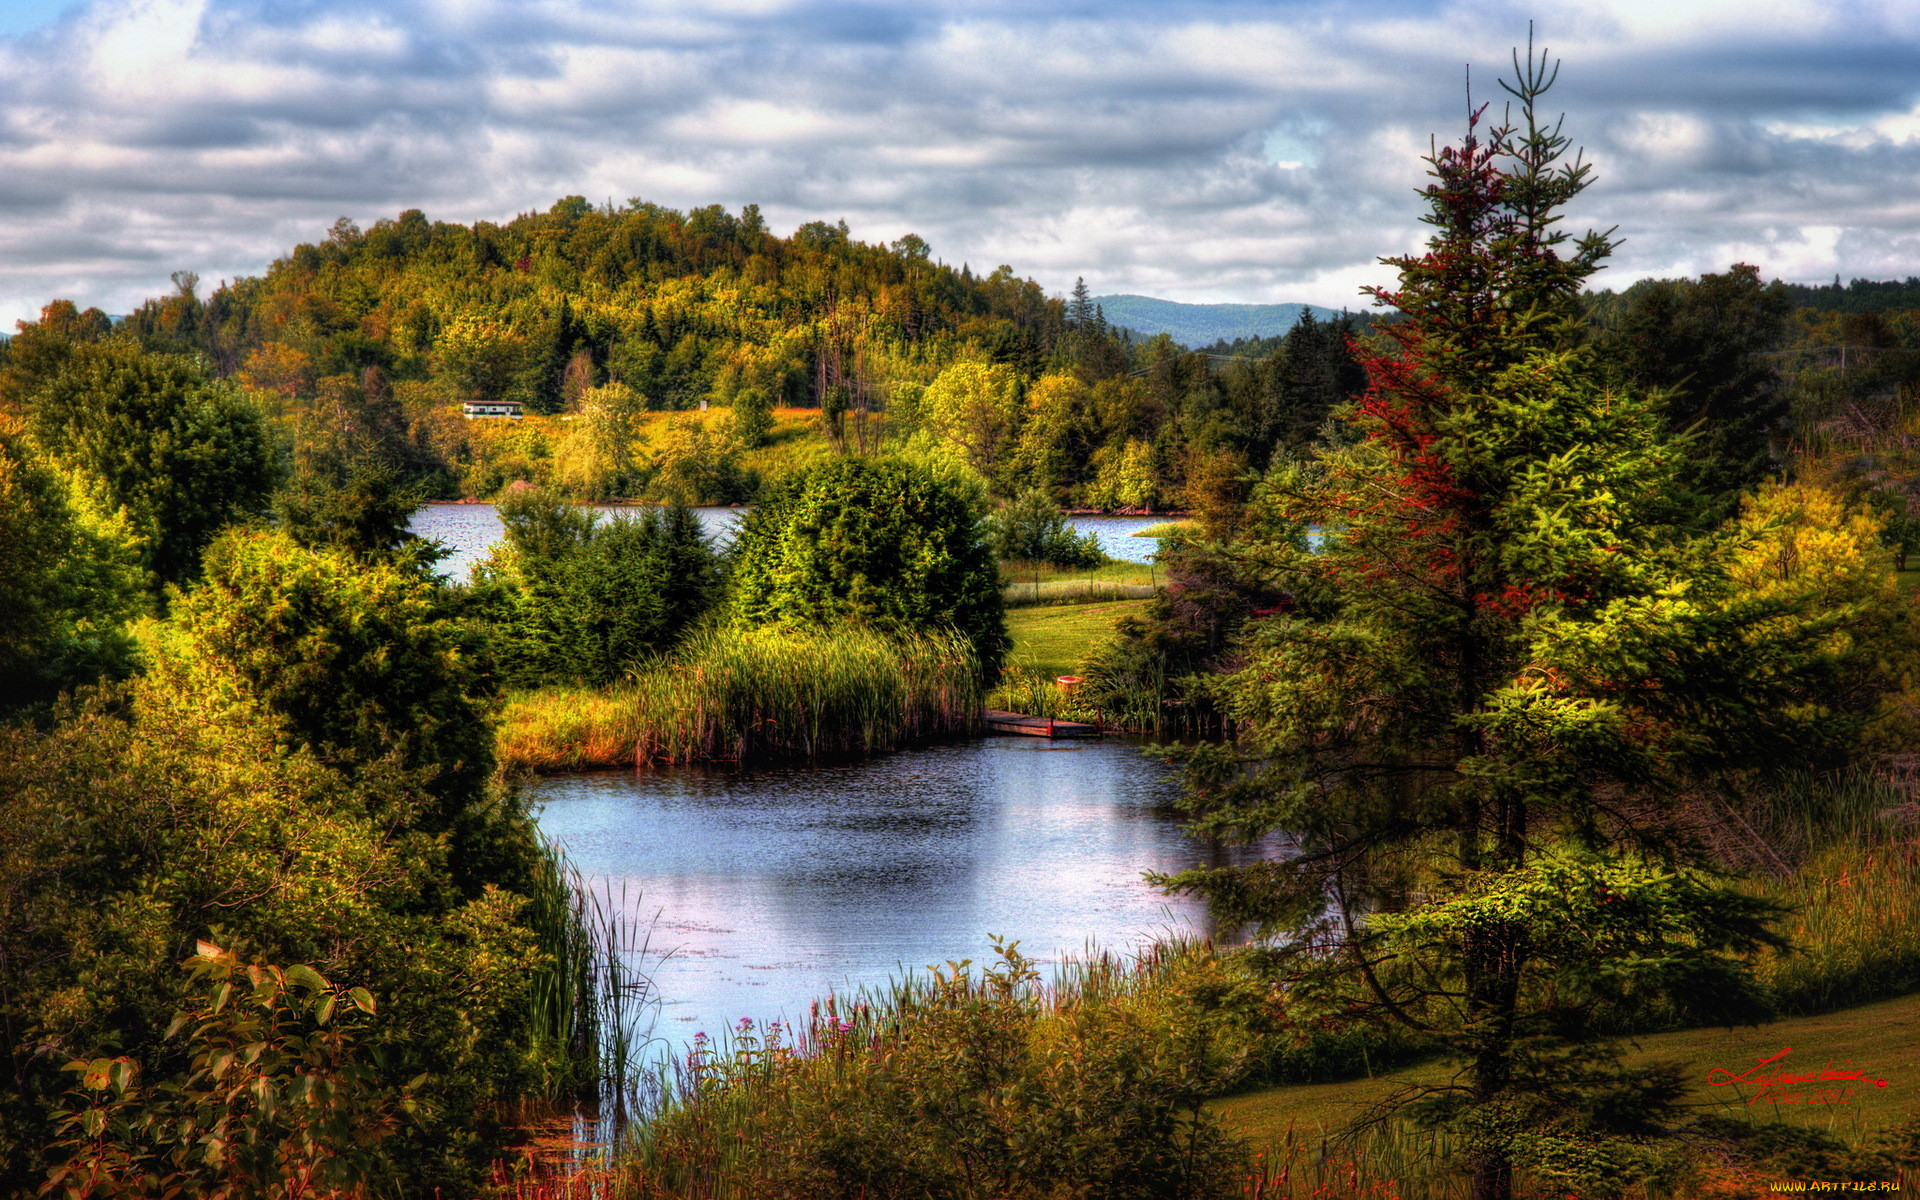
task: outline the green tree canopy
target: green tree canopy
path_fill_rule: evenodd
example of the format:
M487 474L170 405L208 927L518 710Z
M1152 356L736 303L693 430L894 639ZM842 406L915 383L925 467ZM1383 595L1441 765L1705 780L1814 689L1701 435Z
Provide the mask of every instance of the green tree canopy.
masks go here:
M436 834L461 826L485 800L493 766L492 733L486 718L490 692L447 588L397 564L365 560L338 549L308 549L283 532L250 529L230 531L209 550L202 582L178 597L152 676L212 703L265 712L288 749L305 749L335 768L355 776L384 764L416 776L433 803L407 821Z
M96 490L107 509L123 509L145 545L146 564L159 584L185 582L198 571L200 555L222 526L261 513L278 478L279 460L260 411L230 384L212 382L186 358L146 352L124 341L75 344L54 376L30 398L29 421L33 435L50 456L79 476L82 486Z
M1606 307L1596 349L1625 385L1662 394L1669 431L1691 436L1691 448L1683 474L1690 487L1724 501L1776 471L1771 440L1784 434L1788 393L1766 353L1778 347L1788 328L1790 310L1784 284L1763 285L1756 267L1736 263L1726 274L1704 274L1697 280L1649 280L1636 285Z
M503 677L509 684L527 686L563 681L604 685L618 680L650 658L670 650L712 606L719 593L718 560L693 513L682 505L602 520L595 511L565 504L550 492L526 487L508 492L498 507L508 538L481 571L479 608L489 620L491 639Z
M109 674L124 674L131 666L132 644L124 630L125 622L147 607L138 553L121 525L76 511L63 480L33 450L27 438L0 419L0 711L51 699L59 690Z
M777 486L740 525L732 550L732 601L735 618L749 625L792 622L827 626L853 620L887 632L957 631L971 642L986 671L996 674L1009 645L998 573L985 539L978 503L957 483L945 480L925 466L898 460L844 458L799 473Z

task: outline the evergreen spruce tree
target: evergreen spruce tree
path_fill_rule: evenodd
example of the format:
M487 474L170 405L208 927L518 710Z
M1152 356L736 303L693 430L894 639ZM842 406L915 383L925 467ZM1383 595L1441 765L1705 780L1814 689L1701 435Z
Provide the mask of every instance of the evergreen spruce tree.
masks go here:
M1096 317L1096 309L1091 299L1089 290L1083 277L1077 277L1072 293L1072 299L1067 306L1065 316L1069 327L1077 332L1091 332L1094 328Z
M1808 615L1804 598L1740 595L1727 580L1730 545L1675 499L1680 454L1664 434L1656 398L1610 390L1580 340L1578 293L1611 248L1601 233L1573 240L1557 227L1561 208L1588 184L1588 169L1536 110L1556 71L1529 51L1511 86L1518 117L1482 137L1477 110L1463 142L1431 156L1427 253L1392 260L1400 285L1375 294L1408 318L1386 328L1395 350L1364 357L1369 389L1343 412L1349 433L1311 462L1280 466L1261 488L1243 547L1292 598L1249 625L1244 667L1220 681L1216 699L1240 731L1233 745L1189 751L1187 805L1197 832L1247 841L1281 830L1298 853L1246 867L1194 870L1160 882L1210 899L1217 916L1288 936L1277 954L1294 1005L1404 1027L1461 1066L1451 1082L1399 1097L1418 1118L1451 1128L1467 1145L1476 1200L1509 1200L1517 1168L1593 1197L1651 1170L1682 1083L1669 1072L1623 1068L1606 1036L1659 1023L1752 1020L1766 1009L1742 957L1772 942L1768 908L1726 885L1674 830L1677 802L1744 770L1812 761L1856 733L1840 707L1806 703L1833 664L1823 637L1849 614Z

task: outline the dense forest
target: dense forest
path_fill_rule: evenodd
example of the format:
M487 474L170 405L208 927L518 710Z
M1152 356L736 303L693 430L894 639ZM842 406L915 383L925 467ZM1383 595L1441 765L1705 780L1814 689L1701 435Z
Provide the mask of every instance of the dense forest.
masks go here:
M57 374L69 346L109 339L177 359L183 369L233 384L292 435L302 474L381 466L425 497L490 496L514 480L556 485L581 498L628 496L722 502L749 498L764 479L819 447L870 449L882 438L959 458L1003 491L1048 487L1064 502L1107 508L1178 507L1188 477L1220 457L1260 470L1278 445L1302 445L1357 381L1340 327L1306 324L1288 342L1290 354L1214 367L1163 338L1138 346L1106 323L1085 295L1054 300L1004 266L984 276L938 263L918 237L874 247L850 239L844 224L808 223L786 239L770 235L753 207L736 217L714 207L684 214L641 203L599 210L576 197L502 225L432 223L416 210L362 231L342 221L323 244L301 246L259 278L242 279L201 298L193 275L177 275L177 294L149 302L116 326L101 313L56 303L12 341L0 393L16 412ZM525 422L462 421L461 403L486 400L520 404ZM808 409L818 419L775 418L790 409Z
M888 246L856 242L843 223L811 222L784 239L769 232L756 209L679 212L637 201L616 209L572 197L502 224L450 225L410 210L364 231L342 219L324 242L300 246L265 272L200 295L195 275L119 321L57 301L9 342L0 369L0 405L19 415L60 379L74 347L106 342L186 381L218 382L275 428L292 474L311 494L389 476L414 499L488 497L521 480L579 498L744 502L777 475L831 453L889 448L957 460L1003 497L1041 488L1066 507L1139 510L1187 509L1220 478L1307 450L1333 409L1364 386L1354 345L1379 336L1376 313L1301 323L1289 334L1188 350L1163 337L1140 342L1107 322L1084 291L1054 299L1004 266L982 276L940 262L911 234ZM1666 389L1674 431L1699 426L1721 489L1801 464L1874 499L1905 535L1904 399L1920 375L1920 282L1766 286L1752 267L1586 295L1587 334L1621 382ZM462 420L462 403L511 401L526 420Z

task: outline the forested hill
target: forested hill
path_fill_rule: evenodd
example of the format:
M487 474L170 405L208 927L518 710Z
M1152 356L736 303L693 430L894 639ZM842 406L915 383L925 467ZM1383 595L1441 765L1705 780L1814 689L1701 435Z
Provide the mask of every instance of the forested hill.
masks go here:
M1196 348L1241 340L1271 339L1285 334L1298 322L1302 313L1311 310L1317 319L1326 320L1340 316L1336 310L1305 304L1189 304L1130 294L1093 297L1108 322L1149 337L1164 332L1183 345Z
M1004 267L983 277L934 262L925 242L911 234L889 246L860 244L842 223L810 222L785 239L769 233L755 205L734 216L716 205L683 213L638 201L614 210L573 197L501 225L436 223L414 209L363 231L342 220L325 242L297 247L260 277L238 280L199 303L187 278L180 294L146 304L128 319L148 345L172 341L208 354L220 372L290 396L310 389L313 379L379 368L396 381L431 378L457 395L521 401L537 413L566 408L569 389L616 378L661 408L689 408L756 389L775 405L815 403L822 346L862 344L901 354L930 343L973 343L999 360L1035 369L1060 328L1064 306Z
M109 343L196 396L203 387L263 414L292 449L289 511L324 514L372 503L398 481L408 497L492 496L516 482L555 486L574 499L625 497L720 502L751 499L762 484L828 454L894 451L949 459L1002 497L1040 490L1060 504L1147 510L1190 503L1195 488L1264 469L1279 446L1303 450L1332 408L1361 387L1345 321L1301 323L1260 357L1217 362L1163 337L1131 342L1102 317L1082 283L1063 301L1004 266L982 276L940 263L917 235L879 246L853 240L845 223L809 222L784 239L768 232L757 209L675 211L642 202L600 207L575 196L504 223L446 224L409 210L364 230L343 219L322 242L297 246L259 277L238 279L203 297L191 273L121 321L57 300L0 351L0 410L51 419L50 392L75 392L62 412L111 414L93 375ZM524 420L465 420L464 402L519 402Z

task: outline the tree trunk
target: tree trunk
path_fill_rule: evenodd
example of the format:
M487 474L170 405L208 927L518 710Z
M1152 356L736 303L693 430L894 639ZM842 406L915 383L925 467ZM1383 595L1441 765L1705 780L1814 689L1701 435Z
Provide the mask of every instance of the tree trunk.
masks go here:
M1518 948L1512 931L1489 930L1476 934L1466 947L1467 1007L1476 1046L1471 1071L1475 1107L1497 1105L1504 1099L1512 1083L1513 1028L1518 994ZM1473 1200L1513 1200L1513 1171L1510 1155L1503 1140L1473 1147L1474 1181Z

